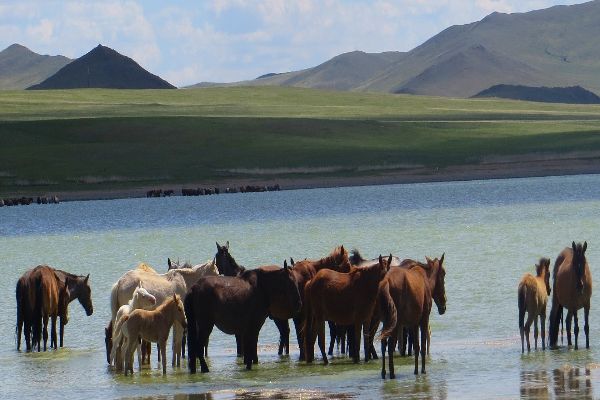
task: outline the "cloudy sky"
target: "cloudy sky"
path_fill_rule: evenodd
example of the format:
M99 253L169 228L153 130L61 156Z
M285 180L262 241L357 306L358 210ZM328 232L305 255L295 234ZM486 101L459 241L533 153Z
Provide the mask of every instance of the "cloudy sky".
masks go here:
M582 3L582 0L290 0L109 0L71 1L39 0L0 0L0 50L17 42L40 54L61 54L75 59L101 43L135 59L145 68L179 86L205 81L220 82L250 79L269 72L282 72L314 66L340 53L356 50L375 52L394 50L405 51L413 48L450 25L473 22L492 12L522 12L556 5Z

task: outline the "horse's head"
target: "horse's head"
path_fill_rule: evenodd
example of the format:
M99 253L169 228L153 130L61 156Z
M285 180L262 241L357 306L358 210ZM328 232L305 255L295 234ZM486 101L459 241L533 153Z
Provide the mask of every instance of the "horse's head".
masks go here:
M427 257L426 258L428 266L431 270L435 277L435 286L432 293L434 302L435 302L438 309L439 314L442 315L445 313L446 309L445 277L446 272L443 263L445 255L444 253L439 260L436 257L433 261Z
M351 268L350 258L347 250L346 250L343 245L336 247L333 251L330 256L332 259L334 266L332 267L337 267L338 272L349 272Z
M380 277L379 278L380 280L383 279L389 270L392 263L392 259L393 257L391 253L387 259L383 259L382 255L379 256L378 265Z
M577 279L577 289L579 293L583 292L585 276L585 269L586 261L585 252L587 249L587 242L575 244L573 240L572 245L573 254L572 265L576 273Z
M296 278L293 272L293 267L289 267L285 259L283 268L266 267L255 270L260 274L260 284L267 295L270 309L275 309L277 313L281 314L277 318L283 318L283 314L287 314L291 317L300 311L302 304Z
M108 325L105 329L105 342L107 361L110 365L111 364L111 360L110 355L112 351L112 335L113 325L112 320L111 320Z
M219 273L226 276L236 276L245 270L241 267L240 267L235 260L229 253L229 241L227 241L225 245L221 246L218 242L216 242L217 250L215 257L216 263L219 269Z
M540 258L539 262L536 266L536 273L538 277L542 277L543 276L547 291L548 296L549 295L551 294L550 279L550 260L547 258Z
M91 295L91 289L88 283L89 279L89 273L85 278L81 277L78 277L76 283L76 288L75 292L78 300L83 307L85 311L87 316L91 316L93 313L93 307Z
M133 303L136 308L148 309L156 304L156 298L151 294L142 286L141 280L139 284L135 290L133 294Z

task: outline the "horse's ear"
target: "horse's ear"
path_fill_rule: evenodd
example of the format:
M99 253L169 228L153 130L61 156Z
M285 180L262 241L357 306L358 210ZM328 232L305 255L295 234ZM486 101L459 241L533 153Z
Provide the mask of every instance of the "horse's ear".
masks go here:
M138 284L138 287L141 288L142 288L142 281L140 280Z
M287 270L288 268L287 260L284 259L284 269Z
M391 266L392 260L393 257L391 253L390 254L388 258L388 268L392 267Z
M445 253L443 253L440 259L440 265L443 263L445 255Z
M587 248L587 241L584 241L583 249L582 253L583 252L584 254Z
M227 241L225 246L224 246L228 251L229 247L229 241Z
M87 284L89 279L89 273L84 280L84 284Z
M576 247L576 245L574 241L572 243L572 249L575 253Z
M341 247L341 252L343 255L346 251L344 248L343 244Z
M175 292L173 295L173 300L176 301L177 301L177 295Z
M378 260L379 264L382 265L383 263L383 259L381 254L380 253Z
M291 256L290 259L291 266L294 266L295 264L295 262L293 258Z
M172 269L172 263L169 257L168 260L168 268L169 270Z
M220 251L221 251L221 247L218 242L215 242L217 247L217 250Z

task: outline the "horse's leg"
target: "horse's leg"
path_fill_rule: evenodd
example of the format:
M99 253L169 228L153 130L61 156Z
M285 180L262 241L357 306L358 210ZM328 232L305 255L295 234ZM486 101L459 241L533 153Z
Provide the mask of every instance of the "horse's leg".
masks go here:
M420 330L421 332L421 350L420 348L421 356L421 365L422 363L421 372L422 374L426 374L426 367L425 369L426 361L426 357L427 335L427 329L429 325L429 323L427 319L426 321L422 322ZM419 340L415 337L415 341Z
M47 315L43 317L43 335L44 351L48 350L47 349L48 330L47 329L49 317Z
M186 350L187 334L186 330L184 328L183 332L181 346L181 358L185 360L186 356L185 351Z
M417 326L410 330L413 340L412 339L413 345L415 363L414 374L418 375L419 356L420 348L418 337L419 330L417 324Z
M319 349L320 349L323 361L323 362L326 366L328 363L327 355L325 351L325 322L324 320L317 322L318 336L318 341Z
M58 348L57 343L57 338L56 323L57 317L52 315L51 320L51 340L50 347L56 349Z
M160 350L162 353L162 367L163 375L166 375L166 358L167 360L166 353L166 340L164 340L160 342Z
M370 331L368 323L363 323L362 326L364 356L364 360L366 364L370 359L371 352ZM360 345L356 347L360 348Z
M571 334L571 325L572 315L570 311L567 311L566 319L565 326L566 324L567 336L567 340L568 346L571 346L572 345Z
M300 317L294 317L293 320L295 328L297 340L299 348L299 361L304 361L305 359L305 350L304 348L305 344L303 334L303 319Z
M137 339L137 348L138 366L140 371L142 371L142 366L143 362L142 357L142 340L141 337L138 341Z
M330 341L329 348L327 353L330 357L331 356L333 355L333 351L335 344L337 336L336 327L335 323L331 322L332 321L327 321L329 329L330 335Z
M533 326L534 324L534 349L537 350L538 332L538 316L534 317Z
M385 351L387 344L388 339L387 338L383 338L382 340L381 338L381 356L382 364L381 375L382 379L385 379L386 377L385 358Z
M532 324L534 320L534 316L533 318L534 313L528 311L528 317L524 327L525 331L526 338L527 344L527 349L529 353L530 351L530 329Z
M63 345L64 331L65 324L63 320L63 317L60 317L59 336L60 342L60 346L62 349Z
M572 313L574 320L574 327L575 345L575 350L579 349L578 348L578 335L579 331L578 320L577 310L576 310Z
M355 323L353 329L354 329L353 352L352 357L353 355L353 362L357 364L360 360L360 350L361 336L362 324L360 323Z
M402 335L403 330L402 326L396 326L392 332L391 336L388 339L388 357L389 373L390 379L395 379L394 360L394 352L398 338L398 334Z
M179 368L180 364L181 346L182 341L183 329L181 325L176 321L173 325L172 353L172 367L178 366Z
M589 349L589 311L590 307L589 302L588 304L584 305L584 332L586 336L586 349Z
M545 306L544 308L540 314L540 326L541 330L540 332L541 334L542 350L545 350L545 323L546 313Z
M244 358L244 363L247 370L251 370L252 365L255 357L255 346L257 346L257 341L258 337L257 336L253 344L254 334L250 332L246 332L243 336Z
M243 346L243 339L241 335L236 334L235 336L236 342L237 353L237 357L242 357L244 353Z
M428 323L427 334L427 348L426 353L429 357L430 353L431 335L431 328L429 324Z

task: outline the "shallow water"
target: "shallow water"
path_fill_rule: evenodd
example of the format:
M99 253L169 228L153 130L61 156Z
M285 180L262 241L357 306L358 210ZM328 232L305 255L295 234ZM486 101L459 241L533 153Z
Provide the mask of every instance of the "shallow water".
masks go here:
M4 258L0 283L4 293L0 298L0 359L0 399L38 397L53 399L78 398L186 399L325 398L595 398L600 390L600 364L599 360L600 316L594 296L590 315L591 349L575 351L567 348L521 355L517 320L516 287L523 272L531 272L539 256L554 257L573 240L588 241L588 258L594 276L600 263L600 175L306 190L199 197L76 202L57 205L0 208L0 255ZM112 283L142 260L164 271L167 257L199 263L212 258L216 250L215 241L231 243L231 253L241 265L253 266L283 262L284 258L318 258L339 244L358 248L369 257L392 252L402 257L421 258L446 254L447 314L432 316L432 347L427 362L427 375L413 376L413 359L396 357L396 380L381 380L379 361L354 365L347 358L335 357L330 365L297 363L297 346L293 346L289 357L277 357L278 332L268 319L259 336L259 366L247 373L235 356L235 339L214 329L209 343L209 374L188 375L186 368L169 368L164 378L156 363L130 378L114 373L105 365L103 329L109 319L109 291ZM15 311L14 289L17 279L27 268L44 263L82 275L90 272L95 314L88 318L77 303L71 304L64 349L42 353L17 352L14 339Z

